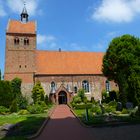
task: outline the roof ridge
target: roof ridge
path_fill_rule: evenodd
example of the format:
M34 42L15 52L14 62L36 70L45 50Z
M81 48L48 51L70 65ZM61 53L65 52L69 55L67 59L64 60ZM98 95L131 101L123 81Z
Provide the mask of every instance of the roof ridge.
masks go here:
M102 54L106 52L98 52L84 51L69 51L67 50L59 52L58 50L37 50L35 51L42 52L51 52L64 53L102 53Z

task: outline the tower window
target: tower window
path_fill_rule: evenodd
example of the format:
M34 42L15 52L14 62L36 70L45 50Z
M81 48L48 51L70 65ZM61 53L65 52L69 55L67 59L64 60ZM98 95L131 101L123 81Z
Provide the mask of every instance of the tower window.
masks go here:
M14 43L15 45L19 45L19 38L16 37L14 40Z
M30 39L26 38L24 40L24 45L29 45L29 40Z
M87 92L89 92L89 82L85 80L82 82L82 88Z

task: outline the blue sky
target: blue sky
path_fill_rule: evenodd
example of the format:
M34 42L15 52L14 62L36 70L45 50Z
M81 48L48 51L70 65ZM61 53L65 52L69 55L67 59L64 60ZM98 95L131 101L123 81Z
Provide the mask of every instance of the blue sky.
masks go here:
M140 21L140 0L25 0L28 13L29 13L29 20L37 20L37 49L42 50L57 50L60 48L65 51L86 51L105 52L108 47L109 42L115 37L125 34L131 34L140 37L140 25L139 27ZM7 24L9 18L19 20L20 18L20 14L23 8L23 0L0 0L0 45L1 49L0 54L0 69L4 72L5 43L5 31Z

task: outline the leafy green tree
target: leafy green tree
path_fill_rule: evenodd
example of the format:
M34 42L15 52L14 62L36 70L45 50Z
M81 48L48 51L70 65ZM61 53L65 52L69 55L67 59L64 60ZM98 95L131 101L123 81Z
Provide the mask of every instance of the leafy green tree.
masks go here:
M4 106L8 108L9 108L12 103L12 102L14 98L14 94L13 96L12 91L11 82L9 81L0 81L0 106Z
M123 105L128 101L132 101L137 104L140 102L140 39L130 35L122 35L124 36L117 37L112 40L106 53L103 60L103 68L102 70L104 74L108 79L108 80L112 80L116 82L118 85L120 93L120 98L123 104Z
M0 71L0 82L2 79L1 68Z
M16 77L17 78L15 78L11 81L11 85L13 90L13 93L15 98L19 98L20 95L21 97L21 86L22 80L21 79Z
M33 88L32 93L32 97L35 104L41 101L44 101L44 95L45 93L42 86L41 87L41 83L38 81Z

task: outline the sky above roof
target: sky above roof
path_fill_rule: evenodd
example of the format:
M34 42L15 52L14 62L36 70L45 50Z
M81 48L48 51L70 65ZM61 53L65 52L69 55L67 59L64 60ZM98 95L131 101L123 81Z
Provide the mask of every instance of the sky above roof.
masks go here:
M140 37L140 30L139 26L140 22L140 0L26 0L26 7L29 14L29 20L37 20L37 49L42 50L57 50L60 48L65 51L84 51L105 52L108 47L108 45L113 38L125 34L131 34ZM20 20L20 13L22 12L24 5L24 0L0 0L0 44L1 48L0 55L0 68L3 73L4 69L5 47L5 32L7 24L9 19L13 19Z

